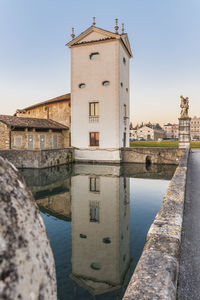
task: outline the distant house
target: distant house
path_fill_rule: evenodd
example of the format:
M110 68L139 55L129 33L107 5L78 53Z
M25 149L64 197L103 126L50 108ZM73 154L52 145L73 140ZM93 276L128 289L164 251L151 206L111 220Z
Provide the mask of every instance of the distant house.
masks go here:
M200 140L200 118L195 116L195 118L194 116L191 120L191 128L190 126L191 134L191 139L196 139Z
M63 148L68 147L68 135L69 127L52 120L48 119L30 118L24 117L20 117L4 115L0 115L0 149L27 149L31 150L40 149L50 149Z
M137 139L154 140L158 140L159 138L163 138L164 136L164 131L162 130L160 130L148 127L149 126L145 126L138 128L135 132L136 137Z
M170 139L174 138L178 138L179 136L179 126L178 124L174 124L168 123L163 126L163 127L165 135L166 138Z
M31 118L48 119L53 120L62 124L68 127L69 129L67 132L68 146L70 146L71 142L71 136L70 132L71 122L71 103L70 105L71 98L71 94L69 93L61 96L44 101L22 109L18 109L15 114L15 116L19 117L28 118L26 117Z

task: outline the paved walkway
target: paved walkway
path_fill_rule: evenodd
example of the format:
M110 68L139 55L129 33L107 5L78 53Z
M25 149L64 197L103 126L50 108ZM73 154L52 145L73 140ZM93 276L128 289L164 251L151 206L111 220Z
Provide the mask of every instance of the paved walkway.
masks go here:
M189 160L189 165L187 178L185 207L182 239L181 252L180 268L178 288L178 300L200 300L200 151L195 150L194 152L192 149Z

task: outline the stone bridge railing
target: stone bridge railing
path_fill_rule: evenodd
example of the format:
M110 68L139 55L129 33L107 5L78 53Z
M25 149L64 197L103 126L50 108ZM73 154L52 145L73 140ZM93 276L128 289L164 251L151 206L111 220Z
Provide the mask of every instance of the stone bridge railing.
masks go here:
M53 256L43 221L35 201L31 193L28 189L24 180L19 172L14 166L7 161L0 158L0 299L15 299L34 300L38 299L51 300L57 300L56 276Z
M186 179L189 150L186 151L170 183L167 191L164 197L162 206L148 232L147 239L143 252L132 277L125 294L123 300L147 300L151 299L166 300L176 300L176 294L179 266L179 256L184 206Z

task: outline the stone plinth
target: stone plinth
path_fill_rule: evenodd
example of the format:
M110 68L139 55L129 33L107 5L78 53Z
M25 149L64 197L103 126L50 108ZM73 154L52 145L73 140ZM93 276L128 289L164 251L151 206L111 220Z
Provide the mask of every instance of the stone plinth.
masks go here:
M191 118L179 118L179 148L183 149L190 148L190 124Z

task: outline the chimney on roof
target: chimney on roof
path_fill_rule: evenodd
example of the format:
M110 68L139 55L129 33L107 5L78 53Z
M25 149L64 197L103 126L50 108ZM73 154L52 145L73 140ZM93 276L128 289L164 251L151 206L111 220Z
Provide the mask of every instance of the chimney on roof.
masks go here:
M72 29L72 33L71 36L73 40L75 38L74 29L73 27Z
M124 34L124 23L122 23L122 34Z
M114 30L115 28L115 33L119 34L118 33L118 28L119 30L118 23L118 19L116 17L115 21L115 25Z

